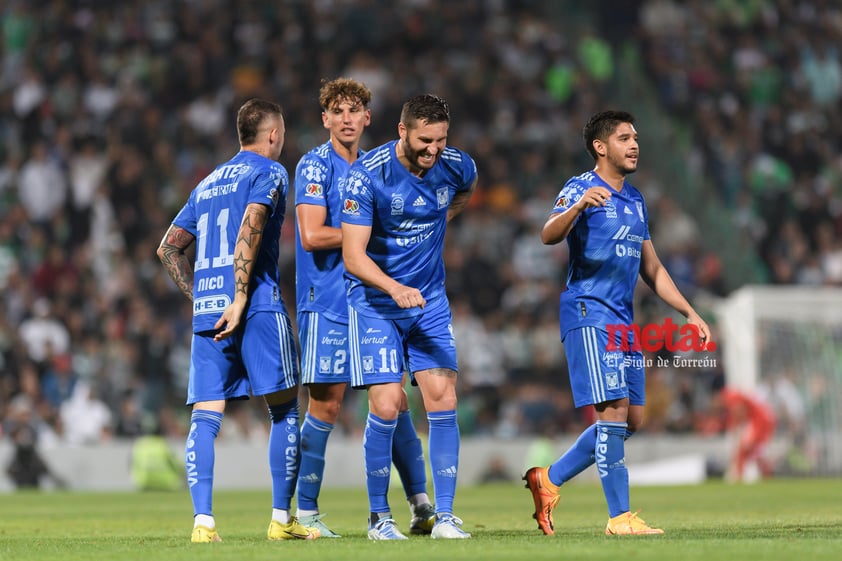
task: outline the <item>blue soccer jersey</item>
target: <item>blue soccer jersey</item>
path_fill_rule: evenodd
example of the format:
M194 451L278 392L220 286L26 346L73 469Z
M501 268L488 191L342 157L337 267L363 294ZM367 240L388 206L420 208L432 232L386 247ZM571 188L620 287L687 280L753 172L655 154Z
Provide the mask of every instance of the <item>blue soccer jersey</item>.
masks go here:
M348 315L341 248L308 252L302 247L299 230L296 226L296 270L297 312L314 311L322 313L331 320L347 323ZM296 205L306 204L326 207L325 226L341 228L341 201L339 184L347 174L350 164L336 152L329 140L305 154L297 165L294 182Z
M567 287L560 295L560 323L562 340L571 329L587 326L597 327L604 330L610 324L630 325L633 321L633 293L639 275L642 243L649 239L648 214L643 197L637 189L625 181L621 192L616 192L595 173L590 171L569 179L555 200L552 213L562 213L578 201L590 187L601 186L609 189L613 194L605 206L588 208L581 213L567 237L570 254Z
M370 226L372 230L367 249L368 256L389 276L400 283L418 289L429 303L445 295L445 273L443 257L443 243L446 229L448 208L455 194L469 190L477 175L476 166L472 158L458 148L446 147L437 163L420 178L413 175L400 163L395 151L397 139L370 151L352 165L342 189L343 206L342 223ZM361 314L392 318L410 317L424 312L419 308L401 309L388 294L364 284L353 275L347 274L349 304Z
M284 311L279 282L279 238L284 217L289 181L287 172L281 164L250 151L241 151L234 158L219 166L195 187L184 206L172 222L190 232L196 237L196 254L194 264L193 309L193 330L197 333L214 329L214 325L234 297L234 250L245 209L249 203L265 204L273 210L264 228L262 242L252 272L250 291L249 313L257 311Z

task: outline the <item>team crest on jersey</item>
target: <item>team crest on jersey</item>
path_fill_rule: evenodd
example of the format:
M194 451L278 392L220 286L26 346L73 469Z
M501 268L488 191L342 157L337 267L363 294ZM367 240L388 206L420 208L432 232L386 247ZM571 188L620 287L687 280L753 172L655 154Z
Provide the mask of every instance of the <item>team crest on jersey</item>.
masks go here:
M331 357L319 357L319 372L325 374L330 373L331 369Z
M447 187L442 187L437 189L436 194L439 209L447 207L449 203L449 193Z
M362 368L364 373L370 374L374 372L374 361L372 356L362 356Z
M612 199L608 199L605 203L606 217L609 218L617 218L617 209L615 204Z
M643 203L639 201L636 201L635 203L639 217L641 222L644 222L645 220L643 209Z
M619 378L618 373L614 372L610 372L605 374L607 389L615 389L619 387Z
M321 185L317 183L308 183L305 188L305 195L313 197L322 197L323 189Z
M391 202L391 215L403 215L404 211L404 201L401 196L396 194L397 195L393 195Z
M343 207L343 212L347 214L352 214L357 215L359 212L359 203L352 199L345 199Z

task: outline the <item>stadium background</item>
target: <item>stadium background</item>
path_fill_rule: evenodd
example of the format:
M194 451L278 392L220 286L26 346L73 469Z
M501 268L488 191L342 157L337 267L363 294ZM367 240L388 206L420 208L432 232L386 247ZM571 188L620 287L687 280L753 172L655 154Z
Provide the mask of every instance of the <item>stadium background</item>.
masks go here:
M189 355L189 307L158 263L154 248L195 182L237 149L233 117L240 102L255 95L278 100L286 110L287 138L282 161L291 171L301 154L327 137L320 123L317 94L321 79L351 75L373 89L372 123L362 142L368 148L394 137L401 103L411 94L429 90L448 99L452 111L451 143L473 154L480 170L477 195L448 233L446 260L460 359L460 421L464 437L490 437L520 445L540 438L575 435L589 422L588 413L572 409L557 322L557 295L567 273L565 247L542 247L537 233L563 180L593 165L582 146L580 128L591 112L612 106L637 114L643 160L632 181L648 198L656 249L680 286L714 324L720 302L746 285L763 284L806 288L842 285L842 159L840 155L842 11L835 2L622 0L597 2L506 0L451 2L444 0L203 1L8 1L1 5L0 108L0 445L8 447L17 427L32 426L48 460L52 450L124 444L159 425L174 442L183 436L189 415L183 404ZM833 355L824 385L812 390L796 348L783 358L794 367L769 373L759 387L779 412L779 474L812 472L820 462L808 436L812 422L825 431L839 384L839 319L823 336L822 352ZM716 439L723 431L710 402L711 389L727 375L720 356L713 368L650 368L648 375L648 421L648 437ZM220 442L265 443L264 413L258 399L230 408ZM286 303L294 311L294 248L290 197L281 262ZM363 424L365 401L350 391L338 434L358 438ZM637 323L661 322L669 313L641 286Z

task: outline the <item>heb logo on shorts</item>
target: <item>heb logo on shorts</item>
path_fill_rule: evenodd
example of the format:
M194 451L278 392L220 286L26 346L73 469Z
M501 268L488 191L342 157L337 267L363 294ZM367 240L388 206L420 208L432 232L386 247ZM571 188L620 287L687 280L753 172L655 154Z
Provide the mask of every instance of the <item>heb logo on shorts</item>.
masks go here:
M664 349L671 352L702 351L715 351L717 347L716 343L712 341L706 341L701 335L697 326L692 324L678 325L667 317L661 325L653 323L642 325L607 324L606 328L608 335L608 342L605 351L637 351L658 352Z

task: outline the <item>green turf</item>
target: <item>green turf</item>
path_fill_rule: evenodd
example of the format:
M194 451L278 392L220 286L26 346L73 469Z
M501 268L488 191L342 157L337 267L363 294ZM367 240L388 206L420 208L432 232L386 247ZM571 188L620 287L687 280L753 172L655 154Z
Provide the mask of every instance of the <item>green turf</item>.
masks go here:
M329 526L345 537L337 540L322 539L311 542L269 542L264 538L270 512L268 492L218 492L214 510L224 543L190 545L191 507L187 493L157 494L111 493L23 493L0 495L0 560L184 560L320 560L461 561L494 559L619 560L673 561L678 560L788 560L810 561L842 558L842 479L818 480L777 480L746 486L715 483L685 487L633 487L632 504L649 523L665 528L666 536L614 538L603 536L606 514L600 487L589 483L567 485L555 517L557 532L553 537L542 536L531 517L531 497L519 483L458 489L456 508L474 539L458 541L434 541L426 537L413 537L407 542L368 542L365 532L367 503L364 490L326 489L320 501ZM391 498L400 527L406 531L409 511L395 491Z

